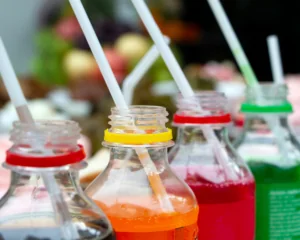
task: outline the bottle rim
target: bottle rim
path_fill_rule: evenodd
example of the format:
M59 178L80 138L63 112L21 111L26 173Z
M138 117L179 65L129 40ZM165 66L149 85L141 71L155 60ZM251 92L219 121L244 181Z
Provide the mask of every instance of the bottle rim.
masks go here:
M133 133L130 134L116 133L111 132L107 129L104 136L104 141L107 143L136 145L152 144L157 143L163 143L171 141L173 138L171 129L167 129L167 131L166 132L154 133L143 133L139 134Z
M78 145L78 146L77 150L73 150L67 153L61 154L62 155L46 156L35 156L25 155L17 153L15 153L9 150L6 153L6 159L5 164L8 166L29 167L34 168L54 168L79 163L85 159L86 155L84 149L82 145Z
M293 108L291 104L292 103L287 102L280 105L273 105L275 106L267 105L261 105L255 104L243 103L241 106L241 110L239 110L243 113L268 113L266 114L275 113L273 114L280 113L286 113L288 114L293 112Z
M172 140L172 130L166 127L168 113L165 107L158 106L140 105L133 105L125 109L121 109L115 107L111 109L111 114L109 117L110 120L109 123L111 127L105 131L104 138L104 146L125 145L139 145L166 144Z
M227 100L224 94L220 92L214 91L202 91L194 93L196 94L188 98L185 98L180 94L177 100L177 105L178 109L173 118L173 125L187 125L218 124L227 124L231 122L231 115L227 108Z
M282 113L284 114L288 114L293 112L293 108L291 103L287 99L288 90L286 84L268 83L263 83L265 84L260 84L259 89L251 87L247 87L246 92L246 100L241 104L240 112L247 114L278 114ZM262 100L258 101L257 98L257 94L260 92Z
M173 125L177 126L178 125L195 125L214 124L229 124L231 121L231 115L228 113L225 114L216 116L200 116L198 117L175 114L173 118Z

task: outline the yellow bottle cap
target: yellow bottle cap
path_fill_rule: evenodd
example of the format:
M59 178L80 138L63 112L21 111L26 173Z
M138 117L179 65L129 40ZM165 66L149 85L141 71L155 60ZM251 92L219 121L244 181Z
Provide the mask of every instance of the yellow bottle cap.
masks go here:
M172 135L172 130L170 129L166 132L149 134L145 133L142 134L116 133L109 132L108 128L107 130L105 130L104 140L107 142L125 144L139 145L144 144L149 144L163 142L167 142L171 140L172 140L173 136Z

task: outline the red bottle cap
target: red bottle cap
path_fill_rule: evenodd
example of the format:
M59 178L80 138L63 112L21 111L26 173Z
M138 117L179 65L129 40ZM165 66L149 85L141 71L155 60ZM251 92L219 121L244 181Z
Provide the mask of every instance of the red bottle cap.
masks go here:
M176 124L226 124L231 122L231 115L228 113L226 113L226 114L210 116L197 116L183 115L175 114L173 118L173 122Z
M85 153L82 145L78 145L79 149L76 151L67 153L67 154L51 156L26 156L10 152L10 150L7 151L6 158L6 164L15 166L28 167L42 168L57 167L61 167L67 165L78 163L85 159L86 155Z

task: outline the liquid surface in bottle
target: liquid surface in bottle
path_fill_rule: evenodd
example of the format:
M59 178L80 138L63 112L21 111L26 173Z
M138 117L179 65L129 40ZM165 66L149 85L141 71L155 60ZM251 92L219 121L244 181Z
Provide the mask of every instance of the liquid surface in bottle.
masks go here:
M198 226L199 230L198 239L213 240L254 240L255 216L255 195L254 197L255 186L254 179L250 176L242 181L233 182L231 181L221 181L223 174L219 172L213 167L195 167L189 166L188 168L180 167L173 167L174 171L178 173L179 176L185 176L185 181L192 189L198 201L199 209Z
M154 208L157 204L157 200L155 199L133 197L129 198L121 198L111 200L105 199L105 202L95 201L104 211L110 220L116 232L116 238L119 240L191 240L197 240L197 225L198 207L191 205L193 201L189 202L187 199L176 197L170 198L175 211L170 213L162 212L160 207ZM141 202L141 206L137 204ZM151 202L154 203L151 207Z
M256 240L287 239L300 239L300 213L299 209L300 205L300 166L286 167L280 167L263 161L259 161L252 159L248 163L255 177L256 183L256 194L257 200L256 209L257 207L256 216L257 225L256 230Z

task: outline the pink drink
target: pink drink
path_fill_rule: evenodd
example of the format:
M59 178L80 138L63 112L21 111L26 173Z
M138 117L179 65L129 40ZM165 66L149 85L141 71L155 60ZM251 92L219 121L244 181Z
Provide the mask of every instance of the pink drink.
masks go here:
M254 240L255 216L255 195L254 197L255 184L252 176L249 176L244 179L237 182L225 181L221 181L224 175L216 170L216 168L198 167L180 168L174 168L175 172L177 172L179 176L184 176L184 179L194 192L199 204L199 213L198 220L199 234L198 236L199 240ZM212 181L207 179L214 179Z

